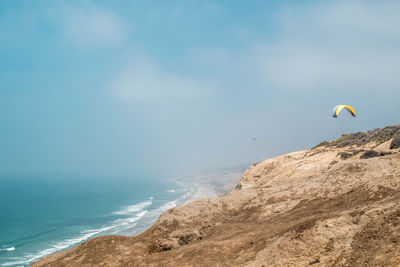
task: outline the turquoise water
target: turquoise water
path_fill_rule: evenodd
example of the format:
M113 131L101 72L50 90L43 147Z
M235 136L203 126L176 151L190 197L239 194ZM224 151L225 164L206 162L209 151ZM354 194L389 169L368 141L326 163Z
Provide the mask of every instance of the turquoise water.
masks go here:
M158 179L150 177L142 177L134 179L117 179L113 178L91 179L86 178L78 179L56 179L37 177L0 177L0 266L26 266L44 256L73 246L95 236L111 234L128 235L134 235L148 228L158 217L165 210L186 201L193 188L177 181Z

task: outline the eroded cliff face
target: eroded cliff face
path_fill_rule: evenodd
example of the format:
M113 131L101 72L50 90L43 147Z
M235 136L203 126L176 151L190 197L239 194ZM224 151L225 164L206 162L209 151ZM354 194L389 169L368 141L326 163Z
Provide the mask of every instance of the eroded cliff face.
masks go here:
M136 237L106 236L92 239L76 247L47 257L37 262L32 266L202 266L309 266L400 266L400 157L399 148L390 148L392 141L399 133L400 127L388 127L383 129L349 135L332 142L326 142L312 149L296 152L266 160L250 167L244 174L237 187L230 193L217 198L193 201L184 206L171 209L162 214L153 227Z

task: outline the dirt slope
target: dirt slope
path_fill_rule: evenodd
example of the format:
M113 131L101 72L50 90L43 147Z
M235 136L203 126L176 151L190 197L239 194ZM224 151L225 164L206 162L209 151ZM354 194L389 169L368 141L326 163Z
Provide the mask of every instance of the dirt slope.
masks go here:
M95 238L69 250L51 255L37 262L32 266L223 266L400 266L400 154L398 148L390 149L391 142L400 132L399 125L367 132L348 135L332 142L325 142L313 149L296 152L264 161L248 168L235 190L218 198L193 201L182 207L174 208L165 212L151 229L135 237L109 236Z

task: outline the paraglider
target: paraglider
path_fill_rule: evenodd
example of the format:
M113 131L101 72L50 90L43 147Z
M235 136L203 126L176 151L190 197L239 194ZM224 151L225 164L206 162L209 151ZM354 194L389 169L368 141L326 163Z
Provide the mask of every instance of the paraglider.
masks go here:
M340 113L343 109L347 110L354 118L356 116L356 112L354 108L352 106L348 105L338 105L334 107L333 112L333 117L336 118L337 118Z
M258 142L259 138L258 137L254 137L253 139L252 137L252 141L257 145L255 146L259 147L259 143Z
M342 110L346 110L354 117L356 117L356 112L354 108L352 106L348 105L338 105L334 107L333 112L333 118L338 118L338 117ZM343 122L342 119L338 119L342 134L343 137L344 135L344 129L349 128L347 127L343 127L344 120Z

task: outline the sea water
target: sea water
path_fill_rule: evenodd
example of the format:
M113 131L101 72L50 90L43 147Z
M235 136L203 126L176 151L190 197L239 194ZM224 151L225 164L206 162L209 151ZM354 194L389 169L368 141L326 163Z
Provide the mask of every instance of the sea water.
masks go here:
M105 178L80 178L63 179L36 177L0 177L0 266L27 266L33 262L45 256L74 246L96 236L113 234L120 235L134 235L143 231L152 225L163 211L187 201L194 190L191 186L172 179L158 179L144 176L127 179Z

